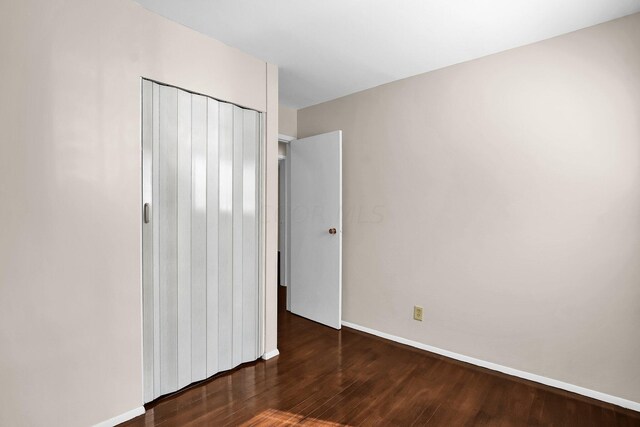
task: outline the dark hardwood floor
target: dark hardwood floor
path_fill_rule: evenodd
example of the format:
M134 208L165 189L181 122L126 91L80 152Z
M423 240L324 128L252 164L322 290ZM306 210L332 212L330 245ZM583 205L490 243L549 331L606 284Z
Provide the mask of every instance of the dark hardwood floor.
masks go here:
M268 361L260 361L242 366L150 404L145 414L124 424L128 426L240 425L271 426L301 424L321 426L355 425L406 426L476 426L640 426L640 414L578 395L505 375L391 342L347 328L336 331L288 313L282 308L282 299L279 320L279 356Z

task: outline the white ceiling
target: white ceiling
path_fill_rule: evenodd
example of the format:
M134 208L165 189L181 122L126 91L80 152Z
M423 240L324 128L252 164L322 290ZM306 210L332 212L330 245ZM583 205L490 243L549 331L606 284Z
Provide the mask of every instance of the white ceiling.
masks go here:
M280 103L297 108L312 105L392 81L545 39L640 11L640 0L138 0L144 7L280 67Z

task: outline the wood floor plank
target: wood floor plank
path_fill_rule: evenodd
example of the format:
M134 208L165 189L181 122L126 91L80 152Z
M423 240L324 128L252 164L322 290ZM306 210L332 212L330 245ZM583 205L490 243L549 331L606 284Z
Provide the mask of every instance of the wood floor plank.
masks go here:
M284 310L284 289L280 289L280 304L278 332L280 356L270 360L253 362L189 387L182 391L150 403L145 414L123 424L127 426L289 426L298 425L332 427L348 425L357 426L622 426L640 427L640 413L521 379L512 377L388 341L347 328L337 331L291 314Z

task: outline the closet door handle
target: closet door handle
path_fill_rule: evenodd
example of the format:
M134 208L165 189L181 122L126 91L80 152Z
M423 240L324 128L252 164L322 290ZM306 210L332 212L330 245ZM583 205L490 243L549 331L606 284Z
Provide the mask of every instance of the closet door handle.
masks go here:
M145 202L143 210L144 223L149 223L150 221L150 204Z

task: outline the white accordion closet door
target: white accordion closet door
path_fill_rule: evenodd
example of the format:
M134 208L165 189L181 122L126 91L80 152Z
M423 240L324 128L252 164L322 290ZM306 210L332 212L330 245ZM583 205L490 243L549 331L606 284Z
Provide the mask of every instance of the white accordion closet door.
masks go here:
M143 324L144 398L147 402L245 362L256 360L260 356L259 291L259 150L262 132L261 113L143 79L142 131L143 157Z

